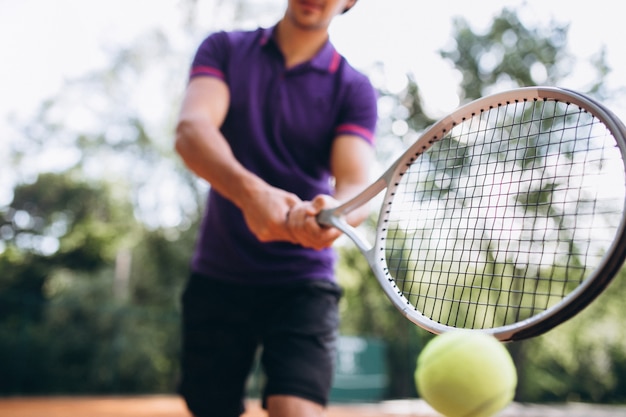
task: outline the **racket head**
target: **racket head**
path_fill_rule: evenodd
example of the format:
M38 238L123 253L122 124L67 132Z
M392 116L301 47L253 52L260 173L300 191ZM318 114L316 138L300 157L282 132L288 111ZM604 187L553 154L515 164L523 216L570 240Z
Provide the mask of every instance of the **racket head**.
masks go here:
M385 174L387 189L382 203L374 246L366 255L375 275L396 307L417 325L436 334L459 328L487 332L503 341L518 340L542 334L581 311L601 292L620 269L626 255L624 212L626 203L626 129L619 119L601 104L579 93L552 87L533 87L513 90L477 100L460 108L431 127L403 154Z

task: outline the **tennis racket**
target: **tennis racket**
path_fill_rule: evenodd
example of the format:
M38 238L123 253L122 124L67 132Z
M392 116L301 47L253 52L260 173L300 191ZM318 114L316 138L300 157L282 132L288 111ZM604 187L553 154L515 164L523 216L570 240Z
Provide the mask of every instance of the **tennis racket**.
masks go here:
M576 92L553 87L534 87L517 89L479 99L462 107L433 125L377 180L359 195L336 208L323 211L318 216L319 224L337 227L353 241L366 258L374 274L395 306L414 323L435 334L457 329L485 331L502 341L518 340L540 335L577 314L602 292L622 266L626 253L625 225L626 171L624 160L626 128L616 116L597 101ZM373 245L345 222L345 215L384 192Z

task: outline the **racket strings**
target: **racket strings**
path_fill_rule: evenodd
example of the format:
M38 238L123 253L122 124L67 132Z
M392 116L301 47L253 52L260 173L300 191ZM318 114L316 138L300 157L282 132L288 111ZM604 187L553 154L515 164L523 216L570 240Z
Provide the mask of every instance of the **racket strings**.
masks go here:
M433 320L450 326L470 328L492 328L515 323L538 314L554 306L582 285L599 266L615 239L623 214L625 181L622 158L611 133L596 117L574 105L552 101L519 101L492 107L465 119L449 131L401 175L387 214L386 257L387 268L399 291L416 310Z

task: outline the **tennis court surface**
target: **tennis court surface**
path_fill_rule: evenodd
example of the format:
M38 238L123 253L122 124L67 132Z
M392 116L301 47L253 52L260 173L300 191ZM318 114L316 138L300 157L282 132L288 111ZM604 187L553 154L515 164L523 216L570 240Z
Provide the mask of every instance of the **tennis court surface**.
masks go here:
M175 396L143 396L141 397L74 397L22 398L0 398L0 416L5 417L190 417L182 400ZM544 405L529 405L513 403L495 417L626 417L626 406L591 405L585 404L570 404L554 406ZM376 404L334 404L329 408L328 417L398 417L402 416L419 417L441 417L421 400L400 400L398 401L388 401ZM256 401L250 401L245 417L267 417Z

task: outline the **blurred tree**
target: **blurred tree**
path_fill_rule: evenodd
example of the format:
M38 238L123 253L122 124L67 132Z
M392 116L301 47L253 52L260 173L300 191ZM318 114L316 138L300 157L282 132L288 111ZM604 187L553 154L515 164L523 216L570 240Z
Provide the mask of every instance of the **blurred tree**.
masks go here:
M614 285L603 297L604 307L596 305L561 327L540 338L508 345L519 368L520 382L517 397L523 401L555 401L576 400L613 402L624 401L624 395L617 390L624 385L624 355L615 353L624 351L625 337L614 329L621 317L613 310L619 307L620 290ZM547 27L530 28L522 24L514 11L504 9L487 30L482 32L475 31L462 17L454 21L455 46L441 52L442 57L451 61L462 75L459 94L463 102L494 92L516 87L543 84L558 85L566 79L573 66L574 59L567 49L567 27L555 23ZM384 339L389 345L392 386L389 395L396 398L416 393L410 389L414 361L421 348L432 337L412 326L406 326L388 315L402 316L392 310L371 273L356 250L349 245L342 249L339 267L339 276L345 288L343 304L343 332L371 335ZM381 89L379 136L379 153L384 167L422 131L433 122L425 113L421 101L419 86L408 76L406 88L398 94ZM602 50L590 63L596 72L585 89L600 100L610 95L603 87L603 78L610 72ZM607 331L595 338L588 335L586 329L592 329L594 319L605 323ZM406 122L402 129L394 129L401 120Z
M567 48L568 26L553 22L549 25L529 27L522 23L514 10L504 9L501 14L494 19L489 29L482 33L473 30L465 19L457 18L454 22L453 36L455 41L454 46L440 52L442 57L450 60L462 75L462 79L459 92L462 100L472 100L496 91L523 86L542 85L562 85L575 67L576 60ZM611 71L606 62L605 50L600 50L591 60L589 67L597 73L588 75L588 85L577 86L577 89L593 94L598 98L602 98L610 93L603 88L605 76Z
M626 354L626 327L623 323L623 298L626 293L626 270L623 269L604 292L586 309L570 320L546 334L538 338L522 342L519 347L525 357L524 361L518 364L524 367L518 392L521 399L529 401L542 402L567 401L603 403L626 403Z
M0 228L4 250L0 255L0 355L11 360L0 362L0 394L26 393L172 392L175 388L178 365L178 297L186 274L188 258L195 236L192 230L147 230L133 217L131 204L117 185L74 179L74 171L62 174L41 174L34 183L21 185L15 189L13 203L0 211Z
M454 20L454 38L456 42L454 47L441 52L442 57L450 59L462 74L461 91L462 99L472 100L487 94L491 91L506 88L544 84L553 85L563 79L571 68L573 58L567 52L567 27L555 25L545 27L527 28L522 24L514 11L505 9L492 23L490 28L483 34L476 33L462 17Z
M23 139L11 141L13 165L20 178L32 178L42 170L61 172L71 169L83 177L96 180L102 179L121 186L115 187L126 192L134 213L141 221L151 227L188 227L197 215L206 187L195 179L174 156L172 134L180 96L184 89L188 60L181 60L173 46L161 32L156 31L140 38L134 43L112 53L110 66L76 79L70 80L60 94L43 104L35 118L27 123L22 130ZM45 161L34 165L33 161Z
M0 302L0 316L7 317L10 311L14 311L13 304L25 297L32 306L26 315L38 318L40 311L35 306L40 305L44 297L46 279L57 269L66 269L89 272L94 271L112 262L122 241L128 239L127 231L132 230L134 219L127 214L131 209L127 201L114 199L108 184L91 184L73 179L71 173L62 175L42 174L34 183L21 185L15 189L13 203L0 210L0 230L4 251L0 256L0 279L1 297L8 297ZM21 296L13 299L16 292Z
M61 284L68 282L56 278L70 274L80 274L87 283L92 284L91 277L114 262L118 249L128 243L128 232L137 227L134 218L127 215L131 208L127 200L116 198L109 184L87 182L74 179L72 172L62 174L41 174L34 183L20 185L15 189L12 203L7 207L0 209L0 235L4 249L0 256L0 322L4 332L22 337L0 337L1 351L12 345L13 352L5 357L17 355L25 359L22 365L37 368L42 362L39 358L24 355L43 353L37 347L43 348L40 324L47 320L46 311L49 301ZM4 383L0 383L0 391L28 389L43 382L40 378L22 378L15 374L13 378L3 378ZM16 363L12 361L2 361L5 365L13 369ZM13 374L8 369L0 370L3 375Z
M531 28L523 25L514 11L505 9L493 22L490 28L482 34L474 32L464 19L457 19L454 24L455 47L441 52L441 56L452 61L454 65L463 75L460 94L463 100L471 100L495 91L518 87L542 84L547 85L563 85L575 66L575 60L566 47L568 28L554 23L546 27ZM607 304L603 315L596 314L600 306L596 305L559 329L537 339L509 345L518 367L521 382L517 394L518 399L524 401L538 401L577 400L610 402L625 400L616 390L625 375L608 377L608 372L597 372L611 363L619 369L624 369L623 359L610 354L624 348L624 338L614 337L600 342L597 338L583 338L586 326L592 326L592 320L603 320L606 326L615 325L614 316L610 311L612 303L619 303L617 294L610 292L602 297ZM589 84L577 87L601 100L606 100L613 95L604 88L604 79L611 72L605 60L605 53L601 49L588 65L596 72L589 75Z
M3 362L1 393L92 392L141 392L174 391L178 362L178 295L186 277L188 260L195 237L195 224L199 219L207 186L198 180L174 157L172 135L178 104L186 81L190 58L200 36L211 28L186 25L185 47L172 45L177 40L156 29L131 44L112 51L110 66L77 79L69 80L61 92L43 104L34 119L22 124L21 137L10 141L13 171L18 181L13 191L13 201L0 211L0 354L17 360ZM217 17L232 12L250 12L238 2L207 1L201 6L215 9ZM189 17L196 16L195 2L190 2Z
M178 346L178 296L182 287L207 187L182 167L172 150L172 133L190 59L200 37L226 22L242 27L273 22L284 5L278 2L185 0L184 40L157 30L112 53L111 66L68 83L60 94L43 105L36 119L23 123L22 138L11 141L14 171L21 182L15 186L13 202L0 209L0 356L12 359L0 362L0 393L143 392L174 391ZM528 401L556 401L570 399L613 402L623 401L626 383L625 336L618 331L624 279L620 277L587 311L541 338L510 345L520 367L520 399ZM513 86L559 83L575 65L567 51L567 26L529 27L521 23L514 11L504 10L485 33L473 29L463 18L455 21L455 46L441 52L463 75L459 95L465 100ZM417 353L432 336L408 323L386 299L361 256L350 243L338 245L341 253L338 273L346 294L342 302L342 333L382 338L389 345L390 398L415 396L412 374ZM380 86L379 163L382 168L434 121L424 111L419 87L409 74L403 92ZM610 72L601 50L591 64L598 72L586 89L600 98L609 94L603 88L603 77ZM383 63L370 71L386 71ZM371 231L375 227L373 218L365 228ZM210 18L200 25L201 16Z

